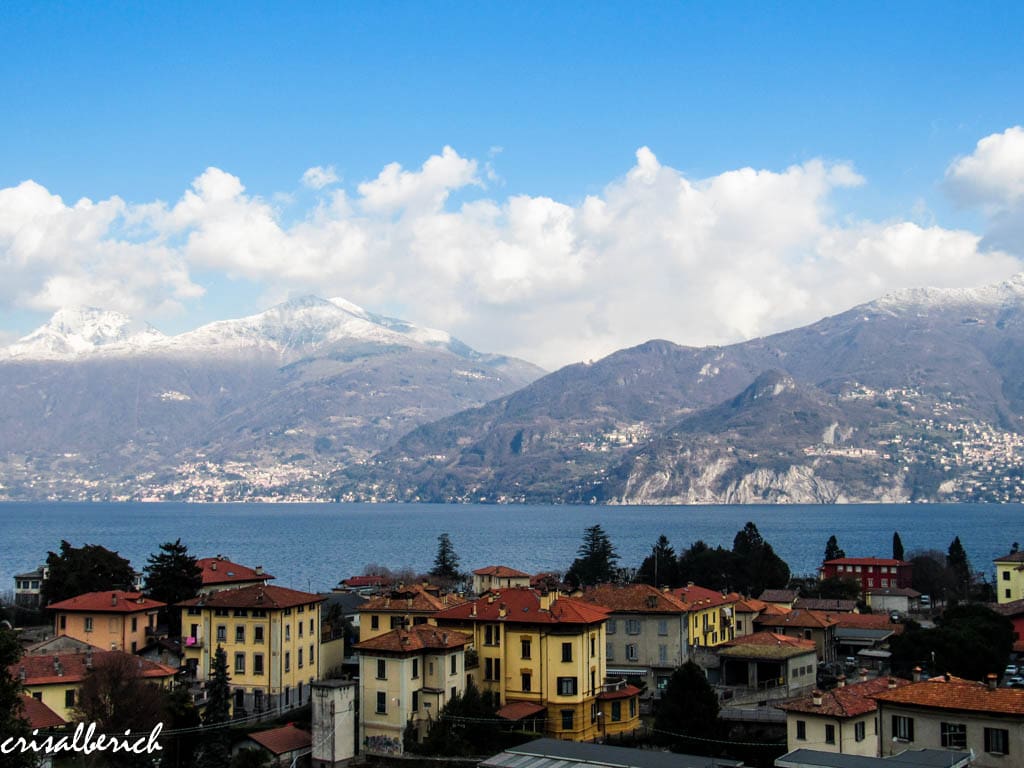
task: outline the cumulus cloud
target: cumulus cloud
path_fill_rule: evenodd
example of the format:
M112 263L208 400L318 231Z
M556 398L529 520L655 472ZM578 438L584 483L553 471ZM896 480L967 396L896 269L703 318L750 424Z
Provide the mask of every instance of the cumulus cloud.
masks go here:
M1001 279L1022 268L1018 259L985 243L978 234L904 221L856 221L832 212L833 191L866 183L850 164L812 160L780 170L744 168L697 180L660 163L653 150L643 146L624 175L575 205L542 196L489 197L481 184L487 168L447 147L414 170L391 164L350 194L339 187L324 192L303 220L286 225L273 203L248 193L240 177L210 167L172 204L127 205L118 198L70 206L32 182L0 192L0 262L14 278L0 288L2 305L53 308L75 299L136 312L199 299L202 290L189 274L218 272L264 285L272 298L299 291L349 298L362 305L451 331L479 349L517 354L549 367L594 357L656 337L692 344L727 343L796 326L903 287L976 285ZM462 203L451 205L451 195L459 190Z
M971 154L957 159L948 168L946 174L946 188L956 202L963 206L980 208L988 219L986 245L1011 249L1019 253L1024 239L1024 129L1020 126L1014 126L1001 133L993 134L980 140Z
M302 177L302 183L306 186L312 189L319 190L327 186L338 182L339 178L333 166L316 166L310 168L305 171Z

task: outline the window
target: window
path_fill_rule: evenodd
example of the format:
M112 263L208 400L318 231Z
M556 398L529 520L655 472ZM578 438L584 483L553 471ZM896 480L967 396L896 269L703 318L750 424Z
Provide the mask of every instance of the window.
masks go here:
M404 617L398 616L392 616L390 619L390 629L394 630L395 629L404 627L406 625L406 621Z
M892 732L893 738L903 741L912 742L914 738L913 718L896 715L892 715Z
M297 609L297 613L301 613L305 612L305 607L304 605L300 605Z
M641 622L637 619L626 619L626 630L627 634L641 634Z
M596 637L592 634L590 637L590 657L596 656Z
M66 615L60 615L59 622L61 632L62 631L66 630Z
M264 626L255 626L254 629L254 642L262 644L264 641Z
M418 711L419 705L419 690L412 692L411 711Z
M288 616L292 615L292 609L290 608L285 608L283 612L283 615Z
M303 648L298 648L297 664L298 668L302 668L304 664Z
M285 629L284 638L286 642L291 640L291 624L284 624L284 631Z
M240 644L245 642L245 626L236 626L235 631L235 642Z
M383 659L377 659L377 664L376 679L386 679L386 661Z
M626 659L630 661L637 661L639 657L638 650L638 644L634 643L630 643L625 646L626 652Z
M859 742L865 740L865 730L866 730L864 721L861 721L854 724L854 731L855 741Z
M245 674L245 653L235 653L234 662L234 666L235 674Z
M311 636L314 632L314 619L310 617L309 624L309 630Z
M501 628L497 625L485 625L485 633L484 644L487 645L500 646L500 636Z
M668 646L664 644L660 644L658 647L658 653L659 663L667 663L668 659Z
M457 686L452 686L450 690L450 695L453 699L458 695L458 691Z
M606 644L606 660L610 661L614 659L613 644L610 640Z
M217 642L226 642L227 633L225 625L218 625L216 629L216 638Z
M572 662L572 643L564 642L561 645L561 658L562 662Z
M90 632L93 631L93 617L85 617L84 622L84 627L86 632Z
M411 677L415 679L419 677L419 658L412 658L412 670Z
M135 633L138 629L138 622L137 617L132 617L131 622L131 632Z
M266 618L267 613L266 609L252 609L251 616L257 618Z
M314 664L314 645L311 644L309 647L309 664L312 665Z
M565 696L577 695L578 685L577 677L559 677L557 680L557 687L558 695Z
M835 726L831 724L825 724L825 743L834 745L836 738Z
M636 711L637 703L637 698L634 696L629 699L629 716L631 719L636 717L637 713Z
M809 640L813 639L812 638L812 630L808 629L804 629L804 639Z
M253 674L261 677L264 673L264 659L263 654L253 654Z
M297 623L298 633L299 638L303 637L303 633L304 625L301 621Z
M454 653L450 658L450 674L457 674L457 657Z
M574 710L561 710L561 720L562 730L571 731L574 727Z
M1010 599L1011 597L1011 590L1009 589L1005 589L1004 592L1005 598Z
M387 702L387 696L385 692L377 692L376 697L376 713L381 714L386 714L387 710L386 706Z
M245 617L248 615L248 611L246 609L238 608L234 610L233 615L236 617Z
M1010 572L1008 571L1003 571L1002 574L1002 580L1007 581L1011 580L1010 579Z
M966 724L960 723L950 723L942 722L940 725L940 741L942 747L950 749L964 749L966 746Z
M611 719L613 722L617 722L621 721L622 710L621 707L621 701L613 701L611 705Z
M796 720L796 736L797 740L806 740L806 721L800 720Z
M657 631L659 636L668 636L668 620L658 620L657 627Z
M616 630L617 621L614 619L608 619L606 625L606 634L610 635L615 634Z
M500 680L501 674L500 669L501 659L485 659L485 680L497 681ZM452 656L453 661L456 656ZM454 674L455 670L453 669L452 673Z
M229 609L223 608L218 608L214 610L214 615L218 617L226 617L230 615Z
M286 650L284 658L284 671L289 673L291 666L291 653Z
M530 692L532 689L532 674L528 671L524 671L521 675L521 690L524 692Z
M1006 729L992 728L984 728L984 748L986 752L994 754L1004 755L1008 754L1008 742L1009 731Z
M65 707L70 708L75 706L75 689L67 689L65 692Z
M379 619L380 619L379 615L371 615L371 630L379 630Z
M526 659L531 659L531 641L528 637L521 640L521 658Z

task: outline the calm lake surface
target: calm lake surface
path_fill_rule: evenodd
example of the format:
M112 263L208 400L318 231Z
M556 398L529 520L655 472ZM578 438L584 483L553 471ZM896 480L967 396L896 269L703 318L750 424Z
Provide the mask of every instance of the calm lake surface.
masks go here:
M263 565L280 586L325 591L372 562L421 572L431 568L439 534L449 532L464 571L499 563L530 572L567 569L574 557L585 527L598 523L608 532L624 566L637 567L663 532L679 552L698 539L730 547L735 533L751 520L795 574L811 574L819 567L827 539L833 532L848 555L890 557L893 531L899 531L907 554L920 549L947 549L954 536L959 535L975 569L991 575L993 558L1006 554L1015 540L1024 543L1024 505L951 504L947 505L651 506L620 507L513 505L344 504L0 503L0 592L13 589L12 574L35 569L64 538L74 545L98 544L117 551L140 570L160 543L180 538L197 557L221 554L248 566Z

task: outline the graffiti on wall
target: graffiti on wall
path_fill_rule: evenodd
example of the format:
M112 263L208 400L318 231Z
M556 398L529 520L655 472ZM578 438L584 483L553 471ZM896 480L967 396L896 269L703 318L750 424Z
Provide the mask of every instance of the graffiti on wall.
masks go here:
M365 736L364 743L365 751L386 754L402 754L402 746L401 741L397 738L377 735L379 736Z

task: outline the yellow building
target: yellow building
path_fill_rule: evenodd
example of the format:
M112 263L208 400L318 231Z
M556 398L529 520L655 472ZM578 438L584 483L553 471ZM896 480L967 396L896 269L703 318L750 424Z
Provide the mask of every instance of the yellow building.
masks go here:
M156 628L157 612L166 604L145 597L142 593L114 590L87 593L49 605L47 609L54 612L54 629L56 635L66 635L103 649L128 651L133 653L147 645L147 635L152 635Z
M503 706L498 714L508 719L542 721L545 732L553 737L581 741L632 730L639 726L638 698L640 690L621 681L606 682L605 650L607 609L578 600L540 592L527 588L514 588L491 593L477 600L445 609L433 617L439 627L464 631L472 636L478 666L467 673L482 690L494 692Z
M441 595L439 588L426 585L400 585L385 594L370 599L359 607L359 641L363 642L400 628L406 628L429 623L434 614L454 604L462 602L461 598L450 594Z
M360 663L360 743L363 754L402 754L404 735L409 724L413 727L417 740L423 740L431 723L451 699L464 692L466 682L464 649L471 641L470 635L426 625L420 625L407 629L398 629L357 644Z
M1024 551L1016 551L995 560L996 572L996 583L997 603L1002 604L1024 599Z
M711 647L723 644L735 639L734 608L739 599L738 595L723 595L719 592L691 584L685 587L675 589L670 592L683 603L688 615L688 639L691 646Z
M16 663L9 666L8 671L14 679L20 681L25 693L44 704L66 721L76 720L75 706L78 702L79 689L87 675L94 669L101 668L105 665L124 663L144 678L166 688L173 683L177 670L169 667L118 651L108 651L97 648L78 652L37 655L25 655Z
M178 604L182 614L183 649L191 680L201 684L210 679L216 648L221 647L226 655L235 715L289 708L309 702L310 683L320 676L321 599L318 595L275 586L256 585L210 593Z

